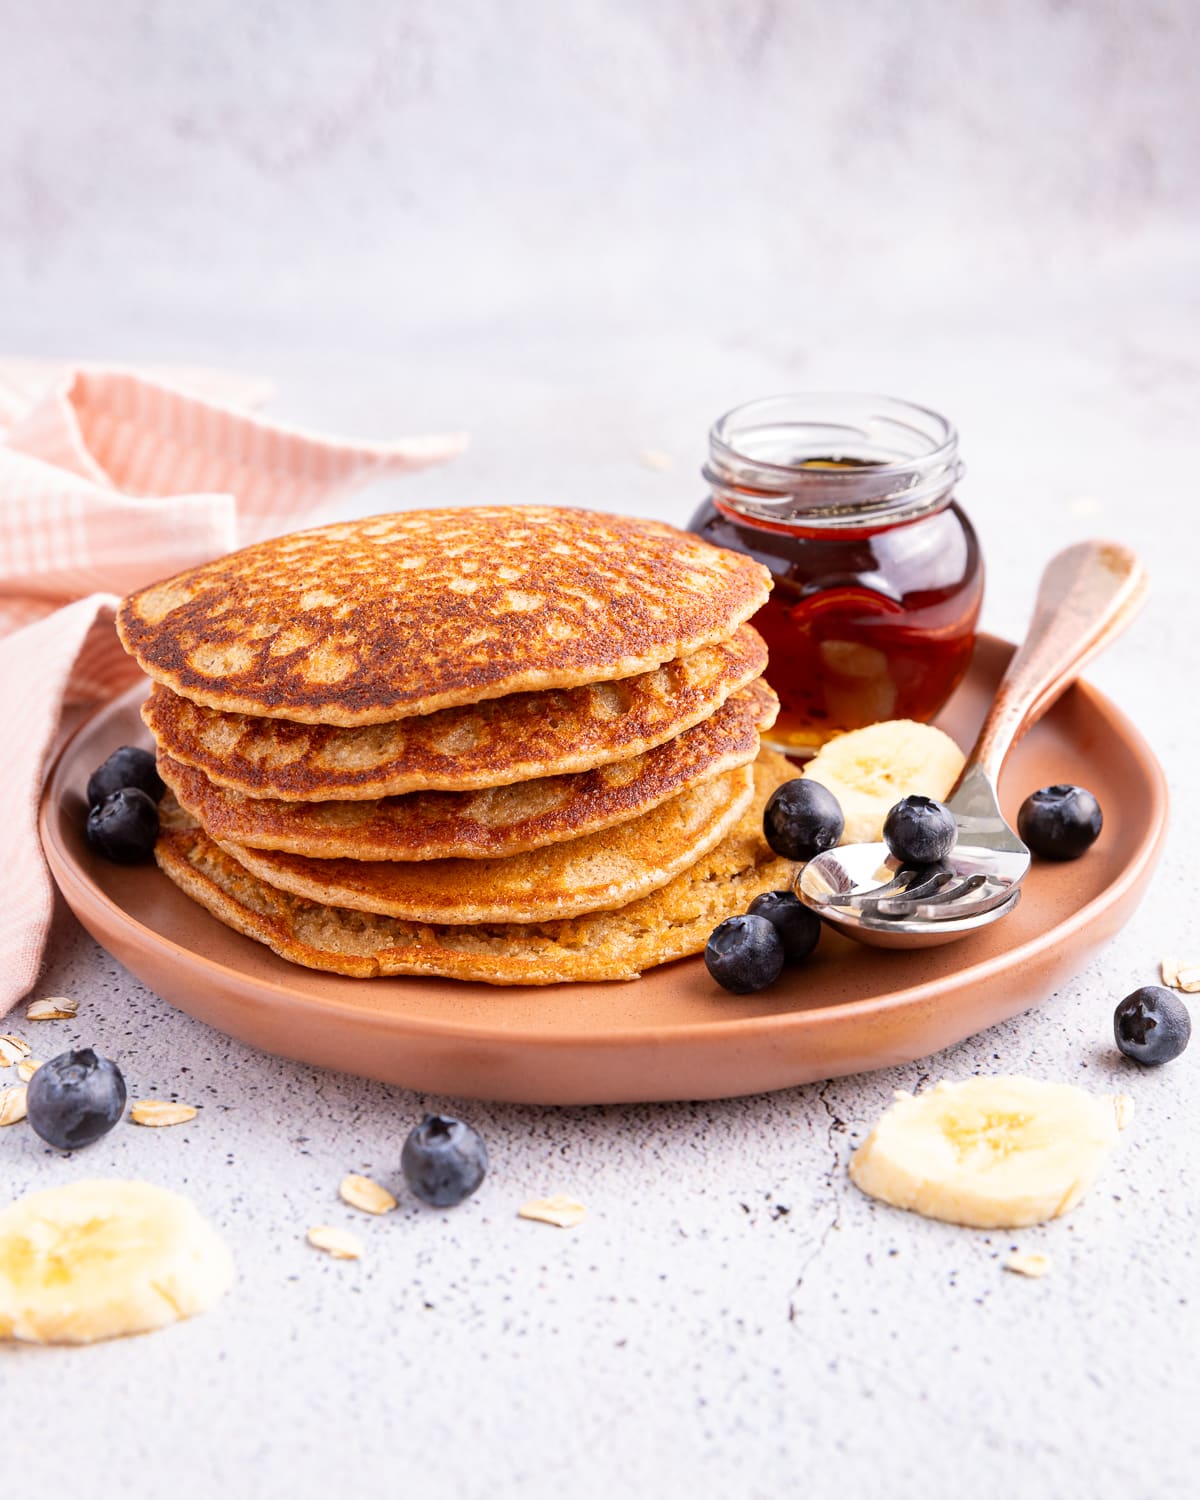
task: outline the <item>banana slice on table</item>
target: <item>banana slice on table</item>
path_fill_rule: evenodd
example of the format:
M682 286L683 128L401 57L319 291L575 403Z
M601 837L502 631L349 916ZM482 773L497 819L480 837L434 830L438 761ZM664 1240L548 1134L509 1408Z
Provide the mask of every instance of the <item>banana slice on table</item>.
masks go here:
M931 1218L979 1228L1017 1228L1037 1224L1065 1213L1080 1200L1132 1115L1132 1101L1125 1096L1096 1096L1074 1086L1015 1076L997 1076L942 1083L916 1096L901 1092L850 1161L850 1177L867 1195Z
M40 1343L81 1343L152 1330L204 1311L220 1298L234 1279L233 1261L227 1248L189 1200L171 1191L140 1181L86 1180L25 1195L0 1212L0 1337Z
M843 734L829 741L805 768L804 776L822 784L837 798L845 817L844 844L879 842L887 812L905 796L922 795L940 800L946 796L964 766L964 754L950 737L936 727L909 720L888 720Z

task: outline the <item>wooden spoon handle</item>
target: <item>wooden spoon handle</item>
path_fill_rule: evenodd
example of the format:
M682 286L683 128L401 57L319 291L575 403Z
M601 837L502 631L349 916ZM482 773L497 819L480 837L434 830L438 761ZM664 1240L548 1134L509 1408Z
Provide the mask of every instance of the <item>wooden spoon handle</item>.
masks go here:
M1079 675L1084 665L1124 629L1143 604L1149 586L1145 569L1132 551L1115 541L1089 540L1068 547L1049 560L1041 581L1028 634L1010 662L969 759L968 769L979 765L994 783L1009 749Z

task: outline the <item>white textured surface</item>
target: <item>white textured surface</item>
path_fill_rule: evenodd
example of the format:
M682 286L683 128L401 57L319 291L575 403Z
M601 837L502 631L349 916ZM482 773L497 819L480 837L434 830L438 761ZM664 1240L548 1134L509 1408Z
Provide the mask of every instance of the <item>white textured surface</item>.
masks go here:
M449 470L371 492L361 505L562 500L685 519L697 499L705 425L732 403L785 388L855 386L923 399L958 420L970 473L962 492L989 554L988 628L1020 634L1041 561L1069 539L1106 532L1140 548L1156 585L1147 613L1089 674L1140 722L1161 755L1176 796L1169 847L1146 905L1101 956L1041 1009L915 1067L731 1103L564 1111L461 1105L489 1142L494 1167L477 1198L448 1215L413 1207L373 1222L337 1204L336 1182L354 1169L395 1185L402 1136L433 1100L261 1057L170 1011L62 919L42 991L79 997L78 1021L18 1026L42 1055L80 1041L118 1058L132 1089L203 1105L194 1124L154 1133L126 1126L66 1163L19 1126L0 1135L11 1192L81 1174L138 1174L188 1191L234 1245L241 1279L224 1306L190 1326L92 1351L3 1350L8 1471L46 1500L95 1484L148 1495L704 1496L1185 1497L1197 1490L1197 1048L1160 1073L1125 1064L1111 1048L1111 1007L1171 950L1200 954L1196 899L1196 424L1200 379L1197 10L1185 0L1146 6L726 3L440 4L239 4L4 7L0 73L0 257L6 335L17 353L233 363L277 378L277 414L364 434L465 425L474 448ZM939 1226L868 1203L847 1183L845 1161L895 1087L986 1070L1022 1071L1132 1093L1139 1113L1110 1171L1068 1221L1010 1237ZM569 1233L515 1219L519 1202L561 1190L588 1204L588 1222ZM323 1259L302 1242L310 1223L355 1223L369 1247L359 1266ZM1010 1244L1051 1254L1053 1272L1037 1283L1001 1271ZM639 461L646 448L673 456L666 473Z

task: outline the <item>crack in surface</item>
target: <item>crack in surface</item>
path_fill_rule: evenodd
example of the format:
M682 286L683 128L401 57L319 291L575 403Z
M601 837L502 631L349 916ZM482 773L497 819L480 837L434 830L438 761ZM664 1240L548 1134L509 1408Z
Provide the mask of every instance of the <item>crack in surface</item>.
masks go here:
M829 1153L829 1165L823 1177L830 1192L824 1202L833 1212L820 1232L815 1245L802 1262L797 1278L788 1300L788 1322L795 1322L799 1314L798 1302L808 1274L823 1253L831 1234L841 1228L841 1194L834 1181L840 1172L840 1153L834 1136L845 1132L847 1126L829 1102L828 1092L834 1085L834 1080L827 1080L818 1090L817 1097L827 1117L826 1142Z

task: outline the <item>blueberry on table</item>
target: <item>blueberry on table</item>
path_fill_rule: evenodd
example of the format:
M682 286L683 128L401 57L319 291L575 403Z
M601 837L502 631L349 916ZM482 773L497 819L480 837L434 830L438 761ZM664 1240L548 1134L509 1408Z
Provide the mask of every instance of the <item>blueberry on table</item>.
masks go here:
M789 860L804 862L835 846L844 832L844 818L841 807L832 793L818 782L799 777L784 783L776 789L766 804L763 817L764 838L775 853Z
M943 804L926 796L912 795L902 799L889 812L883 826L883 840L892 855L904 865L933 865L944 859L953 847L957 836L957 824L953 813Z
M1119 1003L1114 1014L1114 1031L1117 1048L1126 1056L1145 1065L1161 1065L1180 1055L1188 1045L1191 1028L1190 1015L1184 1002L1170 990L1159 986L1146 986L1132 992Z
M125 1107L127 1092L123 1076L115 1064L89 1048L65 1052L42 1064L28 1081L26 1096L27 1119L36 1134L50 1145L62 1150L71 1150L91 1144L109 1132L120 1119Z
M157 772L155 757L152 752L138 747L123 746L110 755L105 762L94 771L88 781L86 792L89 808L97 807L115 792L129 787L145 792L156 804L165 793L165 784Z
M476 1191L488 1170L488 1154L482 1138L470 1125L456 1118L429 1114L409 1133L402 1150L401 1168L406 1181L415 1195L433 1207L456 1206Z
M1101 809L1095 796L1084 788L1066 784L1058 784L1037 790L1023 802L1018 814L1018 832L1032 852L1045 859L1064 861L1079 857L1090 847L1101 831L1103 819Z
M121 863L133 863L145 859L152 852L159 830L158 807L145 792L135 788L124 788L115 792L89 811L85 830L88 843L106 858Z
M704 952L705 963L712 978L725 989L736 994L753 993L770 985L779 977L785 962L784 941L774 923L764 916L752 914L731 917L719 924L711 934Z
M748 914L764 917L774 925L783 943L785 962L798 962L807 957L816 946L821 932L821 922L816 912L807 906L791 890L779 890L762 893L749 904Z

